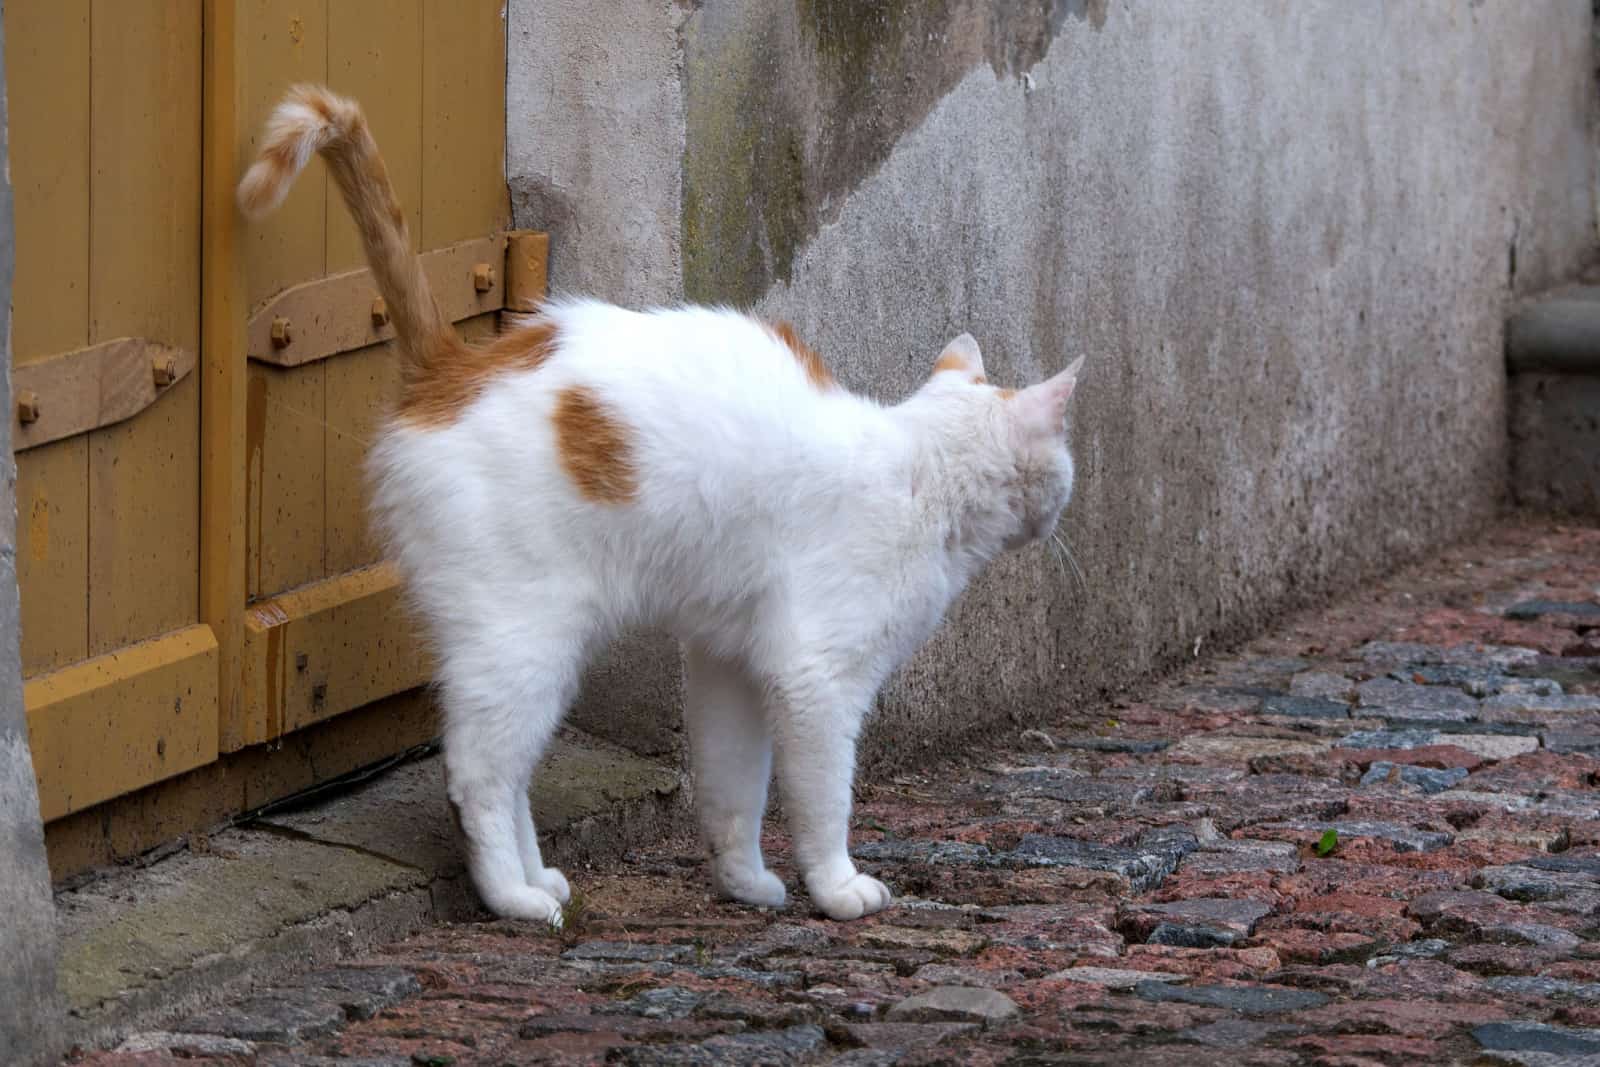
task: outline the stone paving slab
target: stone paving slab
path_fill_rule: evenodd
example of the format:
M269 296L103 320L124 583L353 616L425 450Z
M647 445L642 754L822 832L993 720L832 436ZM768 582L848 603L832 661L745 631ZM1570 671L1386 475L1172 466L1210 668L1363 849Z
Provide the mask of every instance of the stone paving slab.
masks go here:
M855 827L858 861L897 890L896 908L853 924L813 916L777 826L764 843L792 898L783 912L749 909L711 899L697 845L687 836L642 835L625 859L568 872L580 897L562 931L498 921L439 922L417 935L130 1038L122 1050L80 1053L86 1063L255 1062L266 1064L900 1064L1195 1063L1346 1065L1431 1063L1600 1064L1600 757L1577 739L1600 735L1600 530L1512 521L1467 544L1131 696L1051 724L959 765L862 785Z

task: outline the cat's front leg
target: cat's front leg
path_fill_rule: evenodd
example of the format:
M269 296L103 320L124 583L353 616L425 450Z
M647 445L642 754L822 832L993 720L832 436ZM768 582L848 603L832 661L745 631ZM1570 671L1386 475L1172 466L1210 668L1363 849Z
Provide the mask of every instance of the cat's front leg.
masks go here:
M831 919L848 920L881 911L892 903L892 894L882 882L858 871L847 852L857 736L872 693L832 684L783 686L782 697L773 710L779 780L797 862L814 905Z

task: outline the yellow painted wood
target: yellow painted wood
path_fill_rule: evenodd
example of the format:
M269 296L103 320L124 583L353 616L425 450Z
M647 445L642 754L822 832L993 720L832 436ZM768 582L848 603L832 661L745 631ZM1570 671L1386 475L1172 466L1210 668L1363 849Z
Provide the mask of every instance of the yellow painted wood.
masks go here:
M199 606L201 619L210 626L218 642L218 735L220 748L229 752L243 745L243 727L237 708L242 685L241 662L246 585L246 399L248 383L244 333L247 307L234 188L242 167L240 53L242 46L235 0L206 0L204 11L202 215L203 274L201 292L201 513Z
M402 608L399 576L391 564L381 564L335 577L253 605L246 614L245 666L246 688L242 703L252 736L270 737L306 726L425 683L431 667L415 636L415 625Z
M414 238L420 233L422 198L422 96L419 79L423 59L421 0L336 0L328 10L327 80L330 87L361 102L391 178ZM365 267L365 259L358 234L332 181L324 185L327 204L326 269L331 273Z
M57 881L87 870L133 859L150 849L184 834L208 830L230 817L375 762L436 737L438 726L428 690L420 689L388 698L290 735L279 744L254 746L221 755L217 761L46 824L45 838L52 879Z
M369 528L367 485L364 476L367 453L380 417L398 401L400 356L392 342L342 354L326 364L329 403L326 433L327 467L326 568L331 575L378 562L383 555Z
M546 300L548 283L549 234L537 231L513 231L507 235L505 278L505 306L507 310L520 313L534 312Z
M457 331L465 339L472 342L488 342L500 331L500 315L489 313L464 320L456 324Z
M88 0L11 0L4 7L10 177L13 183L17 269L13 285L12 352L17 367L88 343L90 33ZM24 674L33 675L85 657L88 647L88 445L80 438L18 456L18 573L21 597L21 647Z
M247 583L251 599L272 595L324 576L325 490L324 474L326 398L322 363L284 370L251 362L248 373L246 448L247 474Z
M208 627L196 625L31 679L23 686L30 742L39 788L41 816L48 821L216 759L216 643Z
M377 325L371 311L379 292L369 270L364 268L301 283L274 296L252 314L246 331L250 359L283 367L297 367L395 337L392 324ZM421 254L420 259L438 307L448 320L456 321L499 308L504 300L503 276L506 236L497 232ZM474 279L474 268L483 263L491 267L490 287L479 292ZM273 341L274 322L287 321L290 328L287 345Z
M199 342L201 10L199 0L151 0L136 5L117 0L95 0L92 7L90 245L90 343L136 335L195 350ZM89 654L96 655L192 622L198 618L199 490L199 390L191 379L169 389L140 417L90 435Z
M394 403L398 388L398 355L392 344L372 344L376 338L392 336L392 327L375 326L369 311L375 294L359 236L332 182L328 183L327 265L330 272L362 269L361 293L356 298L328 293L340 305L319 318L324 322L338 321L341 313L353 313L348 321L360 345L334 342L328 353L342 352L325 366L328 420L325 429L326 469L325 572L333 575L378 562L383 555L369 534L364 471L367 448L380 414ZM422 96L419 78L423 59L421 0L342 0L329 8L329 85L362 103L413 236L420 234L422 198ZM304 353L309 337L292 346ZM320 284L326 287L339 284L332 278Z
M17 456L17 565L21 602L21 645L23 672L26 677L84 658L88 653L88 547L87 438L79 437L30 450Z
M88 344L90 117L90 0L9 0L4 7L10 177L14 188L16 264L13 292L12 347L17 365Z
M266 596L324 576L325 451L322 424L326 404L324 368L315 364L286 373L250 369L247 406L247 583L250 597ZM327 81L328 0L249 0L239 5L243 103L245 158L252 158L265 119L291 84ZM252 310L288 287L323 277L326 272L326 170L315 162L298 178L283 205L267 219L243 227L247 301Z
M237 132L244 145L243 159L254 158L263 124L290 86L303 82L325 82L327 75L328 17L326 0L243 0L238 4L242 126ZM312 163L296 181L282 205L267 219L242 229L247 282L247 300L251 310L282 289L325 274L326 171L320 164Z
M194 349L168 345L141 338L122 338L64 353L14 368L12 380L14 397L29 393L38 399L39 410L34 421L23 422L16 411L12 413L13 450L19 452L129 419L147 408L195 369Z
M507 228L509 221L509 202L504 166L505 110L505 36L503 0L423 0L423 173L422 248L430 249Z

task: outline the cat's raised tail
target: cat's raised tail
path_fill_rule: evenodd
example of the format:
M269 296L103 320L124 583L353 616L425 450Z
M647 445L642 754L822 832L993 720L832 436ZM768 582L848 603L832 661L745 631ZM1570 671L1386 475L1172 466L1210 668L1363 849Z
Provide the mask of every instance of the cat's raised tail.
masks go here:
M425 376L440 362L458 356L464 345L438 309L419 261L412 250L406 220L360 105L321 86L302 85L291 88L267 121L259 155L242 179L237 192L239 206L248 217L258 218L276 209L313 154L322 155L360 232L366 255L406 356L404 371L408 379Z

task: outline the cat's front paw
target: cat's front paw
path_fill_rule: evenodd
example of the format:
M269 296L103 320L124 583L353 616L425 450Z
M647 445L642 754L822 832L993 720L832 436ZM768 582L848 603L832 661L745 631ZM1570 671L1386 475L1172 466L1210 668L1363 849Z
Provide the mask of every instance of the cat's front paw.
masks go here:
M545 892L561 904L567 904L571 898L570 887L562 872L558 869L546 867L534 873L529 879L530 885Z
M786 890L782 881L769 870L762 867L718 863L713 865L713 883L719 894L743 903L761 907L780 908L786 903Z
M837 920L851 920L883 910L892 903L892 895L889 889L880 881L864 874L856 873L841 884L831 889L820 889L814 886L810 887L810 894L817 907L830 918Z

